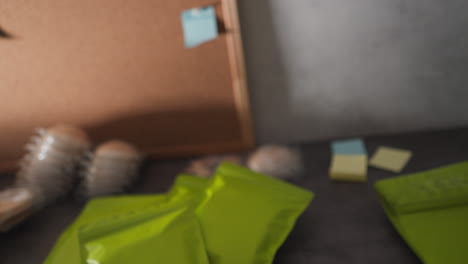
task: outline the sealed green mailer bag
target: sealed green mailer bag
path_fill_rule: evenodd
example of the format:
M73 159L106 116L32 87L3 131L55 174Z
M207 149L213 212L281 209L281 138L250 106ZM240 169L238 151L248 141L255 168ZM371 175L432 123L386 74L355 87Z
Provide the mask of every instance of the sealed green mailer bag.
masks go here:
M79 243L77 235L77 229L83 225L88 224L127 212L141 209L151 205L163 203L167 201L167 195L134 195L132 196L119 196L93 199L88 203L83 211L73 224L66 229L62 234L47 258L44 263L47 264L61 264L65 263L70 264L80 264L80 254Z
M195 203L199 203L204 198L206 189L211 183L213 179L202 178L185 174L180 174L176 179L171 189L168 194L169 199L180 199L183 197L190 199L192 199Z
M313 196L311 192L305 190L266 176L255 173L243 168L229 164L223 164L212 179L204 179L186 175L180 175L167 195L115 197L97 199L90 202L77 220L62 236L48 259L48 264L57 263L80 263L80 253L77 232L78 228L88 225L92 227L96 222L111 221L116 216L128 215L130 211L144 211L146 206L156 204L161 205L175 203L185 200L189 200L198 205L196 214L201 222L203 238L211 244L207 246L211 263L271 263L277 250L291 231L298 216L303 212L310 202ZM82 246L82 250L88 254L99 254L94 251L87 252L87 248ZM132 255L136 252L127 247L127 253ZM186 245L186 250L191 250L190 245ZM97 259L91 259L91 263L96 263ZM84 229L83 234L90 234Z
M376 188L386 213L394 226L420 259L426 264L461 264L468 263L468 162L464 162L453 165L415 174L382 180L376 183Z
M209 264L199 224L195 214L194 208L191 202L181 202L176 205L171 203L124 215L80 227L78 232L81 248L82 264L123 264L134 263L143 264L166 263L189 264Z
M130 211L141 210L150 205L154 205L163 204L172 201L177 201L181 199L187 199L191 197L197 197L198 200L202 198L204 194L204 190L210 181L205 179L187 175L179 175L169 194L153 195L138 195L116 196L101 198L96 198L90 201L77 219L64 231L47 258L44 264L60 264L64 263L71 264L76 264L80 263L80 256L79 243L77 235L77 229L83 225L93 223L100 220L111 218L115 216L123 214Z
M197 210L205 240L206 246L211 264L271 264L278 249L292 230L296 220L308 206L313 197L311 192L267 176L262 175L232 164L224 163L218 169L212 181L205 191L205 197Z

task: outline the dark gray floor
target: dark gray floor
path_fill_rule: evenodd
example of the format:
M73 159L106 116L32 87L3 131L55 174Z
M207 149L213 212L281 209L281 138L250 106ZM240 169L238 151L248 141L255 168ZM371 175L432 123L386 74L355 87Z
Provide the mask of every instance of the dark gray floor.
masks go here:
M316 198L298 222L294 230L277 255L275 264L336 264L340 263L353 264L375 263L382 264L405 264L420 263L394 230L388 221L379 205L373 185L376 180L394 176L394 174L370 168L369 173L369 182L364 184L340 183L332 182L327 178L330 159L329 142L305 144L300 146L306 162L306 171L297 184L316 192ZM82 204L74 202L70 199L61 201L29 219L26 223L7 234L0 234L0 264L28 264L41 263L46 256L63 229L70 224L80 211ZM380 145L399 147L413 150L415 155L403 173L409 173L428 169L468 159L468 128L446 131L365 138L368 150L371 154ZM168 189L177 173L185 166L186 160L152 162L148 166L142 178L135 187L135 192L142 193L162 192ZM0 189L11 182L12 176L0 176Z

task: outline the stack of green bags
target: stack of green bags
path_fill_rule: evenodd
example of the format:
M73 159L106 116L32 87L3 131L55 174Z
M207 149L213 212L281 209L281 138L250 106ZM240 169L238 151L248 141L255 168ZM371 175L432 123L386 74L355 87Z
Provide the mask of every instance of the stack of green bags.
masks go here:
M376 189L380 196L381 201L387 215L395 227L408 244L425 264L461 264L468 263L468 161L458 164L420 173L379 181L376 185Z
M204 179L186 175L179 176L168 194L158 195L110 197L90 201L77 220L63 233L45 262L47 264L127 264L131 263L146 264L162 263L181 264L261 264L272 263L277 250L284 241L292 229L296 220L307 207L314 195L308 191L234 165L225 163L221 165L212 179Z

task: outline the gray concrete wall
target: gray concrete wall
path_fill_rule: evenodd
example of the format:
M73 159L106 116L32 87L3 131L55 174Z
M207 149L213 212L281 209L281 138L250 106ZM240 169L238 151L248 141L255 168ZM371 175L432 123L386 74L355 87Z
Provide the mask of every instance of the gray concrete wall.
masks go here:
M453 126L468 124L468 1L463 0L240 0L240 11L257 135L260 142L290 142L347 136L406 131Z

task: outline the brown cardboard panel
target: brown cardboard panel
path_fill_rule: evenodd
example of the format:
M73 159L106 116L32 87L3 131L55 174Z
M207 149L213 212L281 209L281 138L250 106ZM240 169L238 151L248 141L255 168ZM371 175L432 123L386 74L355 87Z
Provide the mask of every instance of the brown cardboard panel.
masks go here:
M217 146L245 147L251 145L249 111L245 94L245 85L236 85L246 81L235 78L246 78L237 69L243 67L242 53L232 40L240 41L236 25L237 21L226 21L230 28L217 39L192 49L184 48L180 13L187 8L216 4L221 22L227 17L232 20L232 13L226 15L224 5L235 5L235 1L216 2L203 0L141 0L137 1L117 0L2 0L0 7L0 26L12 36L8 39L0 39L0 98L2 98L0 116L0 161L20 157L24 144L34 128L65 122L83 126L89 130L92 138L98 142L114 138L128 140L147 150L176 154L210 151Z

